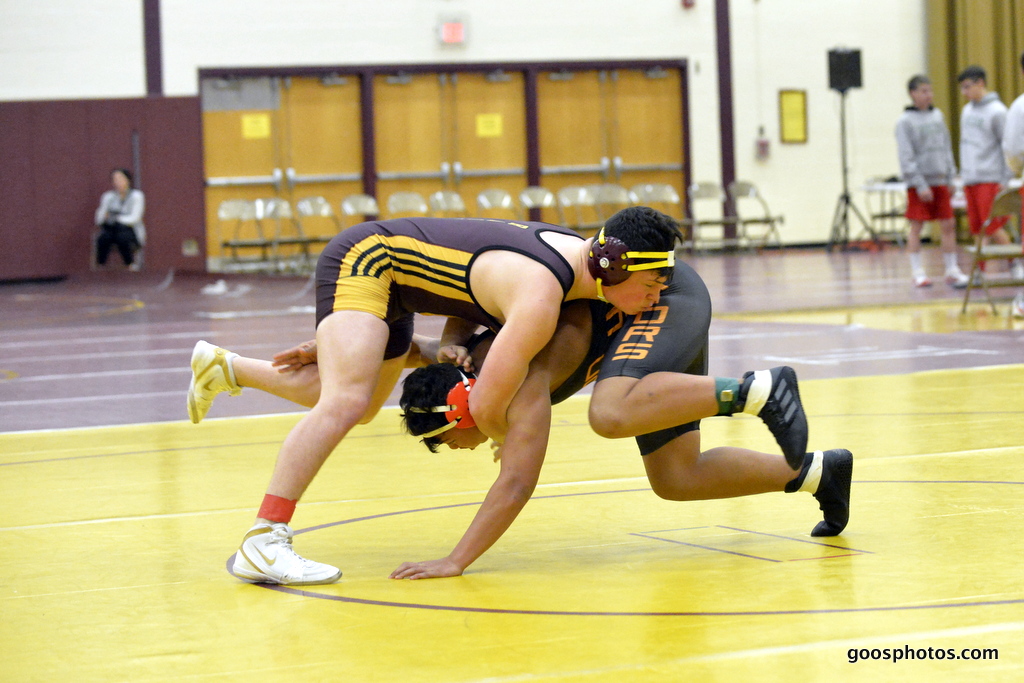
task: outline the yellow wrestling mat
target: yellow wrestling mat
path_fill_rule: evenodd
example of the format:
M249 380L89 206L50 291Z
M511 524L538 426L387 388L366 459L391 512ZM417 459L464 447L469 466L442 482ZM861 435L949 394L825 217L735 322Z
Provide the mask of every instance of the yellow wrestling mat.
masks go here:
M721 319L756 322L818 324L824 325L857 326L875 329L909 332L944 333L963 331L1024 330L1024 320L1009 317L1007 301L997 300L998 314L993 314L982 293L973 296L965 314L961 315L962 299L923 302L910 304L904 303L882 306L813 309L786 311L725 314L714 316Z
M556 407L551 448L536 496L502 540L459 578L410 582L386 578L402 561L443 557L459 539L497 472L488 450L431 454L400 431L394 410L352 433L314 482L293 520L299 553L343 568L340 583L303 590L242 584L225 569L259 505L280 443L296 415L0 435L1 644L3 681L398 681L402 683L549 681L802 681L847 680L1018 681L1024 678L1024 541L1024 417L1021 400L1024 365L997 368L802 382L813 448L847 447L855 454L852 518L846 533L832 540L809 537L821 514L808 494L773 494L721 501L670 503L651 494L632 440L603 441L587 427L585 396ZM775 450L769 431L754 417L705 420L704 448L727 444Z

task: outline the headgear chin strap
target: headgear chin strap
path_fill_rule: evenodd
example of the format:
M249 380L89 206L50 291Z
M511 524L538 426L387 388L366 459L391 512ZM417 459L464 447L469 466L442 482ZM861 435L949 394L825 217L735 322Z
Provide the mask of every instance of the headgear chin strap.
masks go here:
M430 438L438 435L453 428L466 429L476 426L475 421L469 411L468 400L470 391L477 380L460 372L462 381L453 386L448 393L446 398L447 404L428 408L409 408L409 412L420 413L443 412L448 422L440 428L418 435L424 438Z
M622 283L635 271L665 268L674 266L675 251L659 252L643 252L631 251L623 241L613 236L606 237L602 228L592 243L588 263L589 272L596 282L598 297L604 301L602 282L610 287Z

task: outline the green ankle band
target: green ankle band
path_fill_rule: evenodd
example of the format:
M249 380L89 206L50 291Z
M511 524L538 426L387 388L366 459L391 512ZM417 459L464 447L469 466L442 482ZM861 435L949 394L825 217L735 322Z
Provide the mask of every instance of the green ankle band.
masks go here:
M715 377L715 392L718 405L718 415L732 415L734 411L733 408L735 402L739 395L740 384L738 380L734 378L721 378Z

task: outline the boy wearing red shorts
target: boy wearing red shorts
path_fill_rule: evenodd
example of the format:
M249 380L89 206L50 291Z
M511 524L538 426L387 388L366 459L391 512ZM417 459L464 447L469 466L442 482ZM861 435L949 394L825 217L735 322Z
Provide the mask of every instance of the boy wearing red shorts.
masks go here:
M941 112L932 105L933 93L931 82L926 76L916 75L908 82L908 89L913 105L905 109L896 126L897 145L902 178L907 186L908 199L906 216L910 224L907 246L915 287L926 287L932 284L924 269L920 248L920 236L925 221L938 221L941 231L941 245L945 267L945 280L950 285L959 288L965 287L969 279L958 266L955 225L950 200L949 186L956 172L949 132Z
M1012 176L1003 154L1002 143L1007 117L1007 108L996 93L987 90L985 70L978 66L970 66L958 76L960 92L968 100L962 110L961 119L960 161L971 234L975 236L979 235L997 194ZM985 230L983 241L1006 245L1010 241L1007 232L1003 229L1006 219L1002 218L992 222Z

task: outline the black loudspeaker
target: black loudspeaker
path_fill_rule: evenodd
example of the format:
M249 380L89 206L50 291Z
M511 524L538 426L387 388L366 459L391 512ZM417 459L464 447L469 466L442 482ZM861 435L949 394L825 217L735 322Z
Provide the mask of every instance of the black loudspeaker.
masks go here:
M861 50L845 49L833 49L828 52L829 78L829 87L843 93L851 88L860 88L862 84L861 77Z

